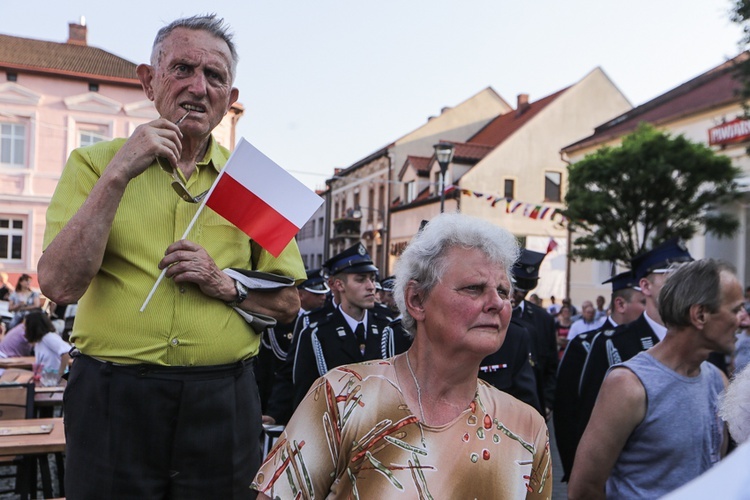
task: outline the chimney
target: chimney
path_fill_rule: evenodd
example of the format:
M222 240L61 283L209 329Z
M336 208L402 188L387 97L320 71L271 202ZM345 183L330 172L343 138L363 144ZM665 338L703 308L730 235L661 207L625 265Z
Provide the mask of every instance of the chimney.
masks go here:
M69 23L69 38L67 41L68 44L87 46L87 30L85 17L81 15L80 23L75 23L73 22Z
M518 94L517 99L517 104L516 115L517 117L521 115L530 107L529 100L529 94Z

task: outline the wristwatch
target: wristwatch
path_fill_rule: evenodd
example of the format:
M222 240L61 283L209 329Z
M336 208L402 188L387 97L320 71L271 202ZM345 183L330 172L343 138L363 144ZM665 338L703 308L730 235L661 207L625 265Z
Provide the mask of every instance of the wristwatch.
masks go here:
M246 299L248 294L248 290L246 286L239 281L238 280L234 280L236 292L237 292L237 297L232 301L225 303L231 307L237 307Z

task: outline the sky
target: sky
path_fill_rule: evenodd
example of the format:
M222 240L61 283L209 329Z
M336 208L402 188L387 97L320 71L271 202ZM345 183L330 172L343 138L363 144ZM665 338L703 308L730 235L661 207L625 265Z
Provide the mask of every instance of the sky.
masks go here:
M215 11L232 26L240 58L236 80L245 114L238 124L238 133L312 189L323 188L335 169L350 165L424 124L444 107L456 105L490 86L514 107L517 94L528 93L532 102L576 82L599 66L636 107L738 54L742 30L730 21L732 0L495 0L382 0L373 3L355 0L179 0L131 0L117 5L89 0L0 0L0 33L65 43L69 24L85 16L90 44L136 63L148 62L154 35L161 26L178 17Z

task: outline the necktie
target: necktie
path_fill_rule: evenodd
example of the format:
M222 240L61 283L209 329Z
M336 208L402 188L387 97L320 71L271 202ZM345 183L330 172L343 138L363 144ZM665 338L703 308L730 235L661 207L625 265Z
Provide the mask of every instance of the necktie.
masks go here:
M355 334L359 347L361 354L364 355L365 351L365 328L363 323L358 323L358 324L355 330Z
M521 314L522 312L520 307L517 307L513 309L512 313L512 317L517 319L521 317Z

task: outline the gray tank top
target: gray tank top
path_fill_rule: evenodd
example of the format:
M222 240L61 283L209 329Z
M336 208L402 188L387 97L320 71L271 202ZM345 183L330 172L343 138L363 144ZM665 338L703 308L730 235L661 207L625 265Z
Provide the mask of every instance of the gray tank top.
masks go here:
M708 362L702 362L700 375L695 377L685 377L666 367L645 351L612 369L625 366L637 376L645 388L647 400L645 419L636 427L626 443L614 467L606 486L607 498L620 499L645 499L658 498L674 490L703 473L719 460L723 436L723 424L718 416L718 396L725 389L719 370Z

